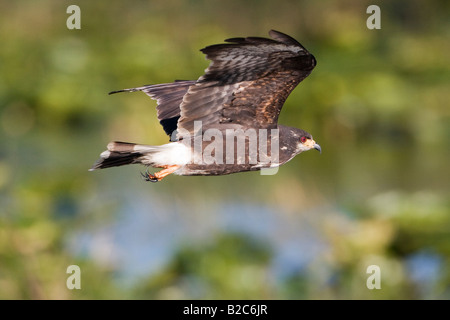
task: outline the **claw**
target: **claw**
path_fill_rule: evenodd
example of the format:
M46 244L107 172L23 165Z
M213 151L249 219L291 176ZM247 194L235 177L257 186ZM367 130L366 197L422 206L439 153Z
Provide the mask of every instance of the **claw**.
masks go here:
M149 172L149 168L148 166L144 174L141 171L141 175L145 181L155 182L159 182L160 181L165 177L179 169L181 167L178 165L168 165L166 166L160 166L165 169L160 171L153 174Z
M143 172L142 174L142 171L141 174L142 178L146 181L155 182L153 183L158 182L161 181L155 176L148 172L148 167L144 174Z

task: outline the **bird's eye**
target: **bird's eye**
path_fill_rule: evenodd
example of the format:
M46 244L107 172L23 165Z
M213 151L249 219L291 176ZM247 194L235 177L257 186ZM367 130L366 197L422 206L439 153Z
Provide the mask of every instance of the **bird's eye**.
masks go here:
M307 141L307 138L304 136L302 136L300 140L303 144L304 143Z

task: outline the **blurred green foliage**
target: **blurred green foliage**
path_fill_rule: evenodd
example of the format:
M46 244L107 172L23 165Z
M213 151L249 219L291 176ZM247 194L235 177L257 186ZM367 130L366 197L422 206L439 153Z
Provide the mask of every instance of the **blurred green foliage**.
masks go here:
M304 1L285 0L219 1L194 0L138 1L63 1L60 0L0 2L0 220L0 299L203 299L425 299L450 297L449 122L450 80L449 1L405 1L377 2L348 0ZM107 96L111 90L199 77L208 64L198 49L234 36L265 36L272 27L293 36L317 57L317 69L289 96L279 122L308 130L321 145L324 154L304 154L282 167L277 175L264 177L252 172L224 177L171 177L156 186L139 181L137 167L90 173L86 172L108 141L118 140L159 144L168 142L156 119L155 104L142 94ZM267 237L229 230L211 230L204 240L181 239L164 264L126 284L121 281L121 268L128 262L111 259L108 237L100 247L73 250L74 243L83 243L80 234L105 229L120 220L136 197L160 199L160 208L171 210L169 204L174 203L183 217L197 221L219 220L227 204L236 203L262 208L276 208L280 222L299 221L311 227L327 247L300 267L276 277L271 270L278 253ZM82 290L66 289L66 266L78 264L82 271ZM382 271L382 290L367 290L367 265L379 265ZM81 30L66 29L67 5L76 3L81 9ZM368 30L366 8L372 3L381 6L381 30ZM146 214L165 219L147 205ZM134 238L134 230L127 230L126 237ZM250 224L262 223L257 217Z

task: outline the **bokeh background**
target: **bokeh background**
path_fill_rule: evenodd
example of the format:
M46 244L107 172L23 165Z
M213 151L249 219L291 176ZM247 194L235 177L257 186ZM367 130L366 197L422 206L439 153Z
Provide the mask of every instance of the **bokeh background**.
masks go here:
M0 299L446 299L450 298L450 220L449 199L450 3L446 1L267 0L76 1L0 1ZM310 131L323 150L322 155L312 151L298 156L272 176L263 176L256 172L219 177L169 177L159 184L146 183L139 177L143 167L133 166L91 172L87 171L110 140L160 144L169 141L156 120L155 103L142 93L107 96L113 90L182 79L198 79L208 64L199 49L235 36L266 36L270 29L280 30L299 40L318 59L316 70L289 96L279 122ZM368 30L366 8L373 3L381 7L381 30ZM81 30L68 30L66 8L73 3L81 8ZM381 272L381 290L369 290L366 286L369 265L379 265ZM81 290L67 290L68 265L81 267Z

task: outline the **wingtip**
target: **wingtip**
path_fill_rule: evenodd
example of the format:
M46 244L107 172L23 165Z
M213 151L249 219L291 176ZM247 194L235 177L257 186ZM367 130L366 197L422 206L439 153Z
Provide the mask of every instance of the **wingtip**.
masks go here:
M268 33L271 37L273 35L271 34L278 33L279 33L279 31L272 29L270 29Z
M123 89L122 90L118 90L109 92L108 95L116 94L117 93L124 92L127 90Z
M298 45L304 49L304 48L297 40L286 34L282 32L272 29L269 32L270 37L275 40L281 42L285 44L292 45Z
M276 39L277 35L283 34L282 32L272 29L270 29L268 33L271 38Z
M115 93L130 92L135 92L140 91L145 87L136 87L138 88L133 88L117 90L109 92L108 95L117 94Z

